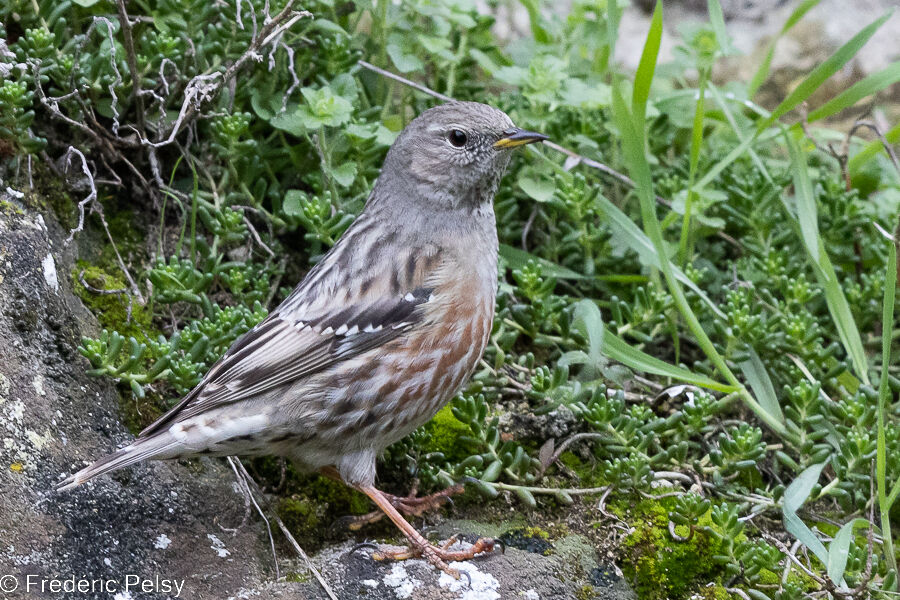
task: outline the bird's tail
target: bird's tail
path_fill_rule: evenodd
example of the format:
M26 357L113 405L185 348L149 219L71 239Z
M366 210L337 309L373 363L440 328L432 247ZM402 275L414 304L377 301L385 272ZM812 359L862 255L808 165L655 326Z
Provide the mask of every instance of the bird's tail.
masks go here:
M171 458L177 455L177 450L180 445L167 431L150 437L139 439L124 448L102 458L67 478L58 484L57 491L64 491L75 487L99 475L123 468L151 458Z

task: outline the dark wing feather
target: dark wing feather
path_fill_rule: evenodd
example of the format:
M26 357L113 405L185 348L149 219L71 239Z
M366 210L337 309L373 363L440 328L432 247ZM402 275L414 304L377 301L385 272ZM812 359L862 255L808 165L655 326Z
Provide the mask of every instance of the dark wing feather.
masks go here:
M368 303L348 306L305 320L276 312L241 337L211 369L200 383L171 410L140 433L142 437L153 434L174 422L190 418L206 411L251 397L318 372L334 364L386 343L412 328L424 318L421 305L431 300L432 288L422 287L401 297L381 298Z

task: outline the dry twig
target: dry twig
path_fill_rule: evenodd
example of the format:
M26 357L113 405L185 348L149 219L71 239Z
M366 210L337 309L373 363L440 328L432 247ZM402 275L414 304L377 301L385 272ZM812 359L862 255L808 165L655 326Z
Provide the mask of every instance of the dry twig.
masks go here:
M275 511L272 511L272 517L295 551L305 562L307 566L331 600L338 600L333 591L313 564L306 553L298 543ZM255 492L260 498L267 508L271 508L262 491L250 475L240 460L233 457L228 457L228 461L242 485L246 487L247 492ZM258 511L262 515L262 510L251 493L251 498ZM268 519L263 516L268 526Z

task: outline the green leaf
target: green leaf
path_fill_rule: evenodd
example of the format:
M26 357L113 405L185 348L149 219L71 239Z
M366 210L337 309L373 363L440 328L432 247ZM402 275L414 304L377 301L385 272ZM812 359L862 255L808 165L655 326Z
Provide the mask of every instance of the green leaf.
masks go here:
M296 217L303 215L302 205L308 200L308 198L305 192L293 189L286 191L282 203L282 210L286 216Z
M530 508L536 508L537 504L534 496L528 489L521 487L516 487L515 492L520 501L524 504Z
M500 474L503 466L501 461L498 459L492 462L487 468L484 472L481 478L481 481L491 483L496 481Z
M299 112L299 108L295 107L294 110L289 109L283 113L277 114L270 119L269 123L274 127L290 133L295 136L299 137L303 136L306 131L303 118Z
M343 125L349 121L353 110L353 105L351 101L334 91L330 86L326 85L316 89L308 87L301 88L301 92L306 102L306 106L300 106L296 114L300 117L304 127L309 130L314 130L324 126L333 127Z
M99 2L99 0L72 0L74 4L83 7L88 8L93 6Z
M802 543L808 547L823 564L828 564L828 553L823 544L799 517L796 512L805 502L813 488L817 484L820 474L827 463L823 462L809 467L799 474L787 488L784 493L782 510L785 529Z
M537 42L543 44L548 44L553 41L543 24L543 18L541 13L539 0L519 0L529 14L529 21L533 38Z
M632 104L633 117L637 126L643 130L647 103L654 74L661 42L663 10L661 0L657 0L647 37L642 53L638 68L635 74L633 91Z
M890 409L893 398L889 382L889 367L891 360L891 347L893 340L894 319L897 279L897 243L888 233L889 242L888 259L886 267L882 313L882 363L877 411L876 479L881 528L884 540L884 552L888 560L889 573L897 574L897 564L893 541L893 532L890 521L890 509L900 485L900 480L896 481L894 487L889 495L887 491L886 473L887 469L887 435L885 430L886 414ZM896 214L891 221L897 222Z
M850 544L853 540L853 533L856 528L866 528L870 525L866 519L856 518L843 525L833 539L828 548L827 572L830 579L834 582L843 586L843 578L849 553Z
M807 159L799 143L791 136L787 136L792 160L791 169L795 193L797 219L799 223L804 243L813 261L819 263L819 236L817 216L817 208L812 183L808 175L807 166Z
M537 202L546 202L552 198L556 188L555 181L544 178L535 178L524 175L520 175L517 182L520 189Z
M415 54L409 53L403 48L400 43L395 42L388 44L386 50L396 68L402 73L408 73L424 69L424 64Z
M723 54L727 56L735 54L736 50L733 45L731 38L726 29L723 12L719 0L707 0L707 6L711 24L719 47Z
M357 164L354 162L345 162L339 166L331 169L331 175L336 182L342 187L346 188L351 186L355 179L357 172Z

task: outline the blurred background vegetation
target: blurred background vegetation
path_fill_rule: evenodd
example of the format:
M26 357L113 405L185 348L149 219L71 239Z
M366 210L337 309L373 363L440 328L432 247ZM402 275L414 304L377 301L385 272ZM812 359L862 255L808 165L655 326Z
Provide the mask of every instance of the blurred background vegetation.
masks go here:
M900 197L900 170L892 146L900 137L896 106L880 110L884 92L900 81L900 63L892 62L824 94L892 15L879 15L773 96L769 76L775 47L819 2L793 3L747 77L723 67L738 54L718 0L702 6L705 18L663 38L663 6L645 20L639 43L619 31L625 3L576 0L565 10L534 0L478 7L468 0L403 0L392 3L262 0L7 0L0 7L0 174L3 184L54 210L80 248L73 286L106 330L80 347L91 373L121 382L123 419L137 432L192 388L233 341L265 316L337 240L362 207L391 141L409 120L443 96L489 103L507 111L519 126L547 133L553 142L516 157L495 201L501 244L500 291L491 343L470 386L432 422L386 451L379 471L388 488L404 495L417 480L424 492L465 481L468 491L455 510L490 517L491 507L517 502L536 522L577 529L612 553L641 598L896 597L898 573L890 519L900 517L900 359L895 352L896 227ZM272 459L251 464L272 493L285 520L311 545L340 514L368 512L366 501L323 480L300 476ZM518 15L526 30L519 36L497 21L507 11ZM633 71L616 65L619 43L629 44ZM424 86L425 92L369 68L360 59ZM656 65L661 44L668 60Z

